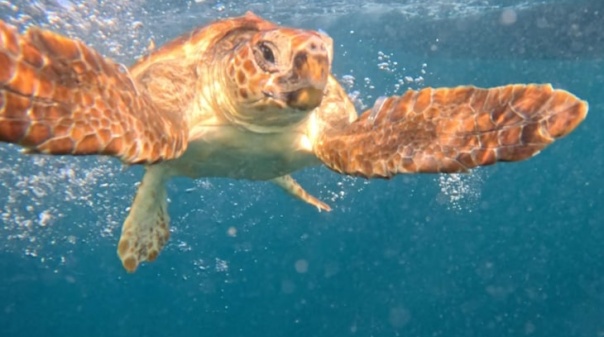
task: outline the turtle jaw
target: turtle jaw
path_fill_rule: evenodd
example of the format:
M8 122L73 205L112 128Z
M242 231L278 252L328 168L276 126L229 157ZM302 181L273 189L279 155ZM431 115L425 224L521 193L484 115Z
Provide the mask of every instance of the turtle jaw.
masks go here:
M314 109L320 105L322 101L323 95L323 90L317 88L311 87L307 87L290 92L286 94L287 98L288 105L293 108L299 110L309 111Z
M266 100L267 100L278 108L286 110L291 110L296 113L302 112L305 113L317 108L321 104L324 93L322 89L311 87L306 87L285 92L276 93L269 91L263 91Z
M312 110L320 105L323 97L330 70L330 60L328 55L323 53L312 54L304 50L296 53L292 63L292 67L288 74L276 80L282 87L286 88L285 97L286 101L290 107L299 110ZM286 90L293 87L293 90Z

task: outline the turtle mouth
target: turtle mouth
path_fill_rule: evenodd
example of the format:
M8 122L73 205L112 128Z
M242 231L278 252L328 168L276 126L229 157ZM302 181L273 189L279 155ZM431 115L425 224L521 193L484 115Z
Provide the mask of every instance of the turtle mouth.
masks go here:
M299 89L288 91L279 92L263 91L265 98L269 99L275 103L281 108L289 108L300 111L307 111L315 109L321 104L323 96L323 90L310 86L312 87L304 87Z

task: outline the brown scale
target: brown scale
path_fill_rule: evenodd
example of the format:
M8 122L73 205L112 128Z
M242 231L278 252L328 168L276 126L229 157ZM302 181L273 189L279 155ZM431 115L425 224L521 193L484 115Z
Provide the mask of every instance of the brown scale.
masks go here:
M388 178L398 173L441 173L464 172L473 167L493 164L498 161L517 161L530 158L555 140L571 132L586 116L587 104L566 91L553 89L548 85L511 85L488 89L482 89L469 86L453 88L411 90L402 95L387 98L378 110L369 109L350 125L341 125L321 135L315 150L319 158L329 167L337 172L366 177Z
M137 91L133 80L122 67L106 59L80 42L68 39L57 34L34 28L30 29L23 35L19 35L14 28L0 21L0 141L18 144L33 152L52 154L86 155L99 154L116 156L126 163L151 163L179 156L184 150L187 131L182 121L159 113L152 107L148 98ZM159 121L145 126L143 121Z
M512 85L489 89L465 87L419 90L380 100L359 117L345 91L329 73L333 52L331 39L315 32L279 27L248 12L244 17L221 20L183 35L141 59L129 70L103 57L80 42L38 29L31 29L23 35L0 21L0 141L19 144L32 152L81 155L94 154L115 155L128 164L151 163L176 158L186 150L189 123L196 127L225 108L218 99L207 111L189 103L199 101L213 101L214 97L198 96L208 84L221 84L224 74L233 86L221 87L213 95L225 93L235 99L237 123L267 127L298 125L295 132L308 132L301 138L282 133L277 137L294 143L313 153L277 153L283 158L298 158L300 163L287 168L291 173L310 164L306 157L316 155L323 164L337 172L358 176L387 178L399 173L436 172L462 172L477 166L529 158L555 140L571 132L586 116L587 104L566 91L553 89L548 85ZM169 237L169 218L166 208L165 181L167 173L148 170L123 227L117 250L125 268L132 273L141 262L155 260ZM324 211L330 207L306 192L290 176L266 177L292 194ZM276 47L276 64L259 63L251 47L267 40ZM312 118L294 114L292 119L281 118L283 108L306 111ZM175 160L171 164L178 169L182 162ZM249 179L259 179L251 170ZM185 114L193 106L199 110Z

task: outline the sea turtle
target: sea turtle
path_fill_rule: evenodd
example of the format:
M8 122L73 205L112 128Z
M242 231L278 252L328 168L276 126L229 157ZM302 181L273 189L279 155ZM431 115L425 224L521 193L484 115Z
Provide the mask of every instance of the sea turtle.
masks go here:
M550 85L511 85L486 89L467 86L410 90L399 96L378 99L374 106L358 116L355 107L330 69L333 57L332 40L322 32L283 27L248 12L244 16L219 20L177 38L142 58L129 69L104 57L79 41L33 27L22 35L14 28L0 21L0 141L18 144L31 153L62 155L106 155L118 157L123 163L146 165L145 173L123 227L117 250L125 269L132 273L141 262L155 260L169 236L165 181L175 176L214 177L271 181L292 195L322 210L330 211L330 207L303 190L289 174L305 167L322 164L338 173L369 178L387 178L400 173L441 173L464 172L471 168L501 161L517 161L531 157L556 139L570 133L587 115L587 104L566 91L553 89Z

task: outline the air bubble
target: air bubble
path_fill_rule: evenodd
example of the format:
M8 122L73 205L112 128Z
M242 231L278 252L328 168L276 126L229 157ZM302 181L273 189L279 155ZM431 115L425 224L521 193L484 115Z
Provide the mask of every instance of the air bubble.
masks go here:
M502 11L500 18L500 23L503 25L511 25L517 22L517 14L515 10L511 9L506 9Z
M300 259L295 262L295 271L301 274L307 273L309 265L307 261L304 259Z

